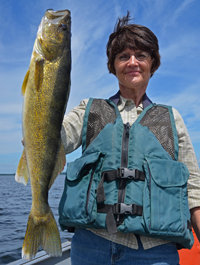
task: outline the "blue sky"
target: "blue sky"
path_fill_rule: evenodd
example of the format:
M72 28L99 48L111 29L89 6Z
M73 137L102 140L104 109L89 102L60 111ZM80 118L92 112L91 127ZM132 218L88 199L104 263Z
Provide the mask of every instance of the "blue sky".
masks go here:
M168 104L179 110L186 124L199 162L200 162L200 72L199 64L200 60L200 50L199 46L200 40L200 0L194 0L83 0L5 0L0 0L0 8L1 12L0 21L0 100L0 173L15 173L22 151L21 141L22 137L22 128L21 123L23 99L21 95L21 87L25 74L28 69L33 46L39 24L47 8L51 8L55 10L70 9L72 17L72 70L71 74L72 86L67 111L71 110L75 106L84 98L93 97L107 98L118 90L118 86L116 78L108 73L106 65L106 46L108 38L113 30L117 17L126 15L127 10L129 10L136 24L141 24L148 27L155 33L159 40L162 65L154 75L148 86L147 94L154 102ZM67 156L67 160L70 161L80 154L80 149L73 154Z

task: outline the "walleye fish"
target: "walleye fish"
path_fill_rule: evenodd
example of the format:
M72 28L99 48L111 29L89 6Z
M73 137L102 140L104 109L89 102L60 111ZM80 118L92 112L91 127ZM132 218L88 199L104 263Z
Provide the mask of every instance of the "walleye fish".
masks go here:
M22 258L30 259L34 257L40 246L51 256L61 256L61 241L57 225L48 203L48 192L58 174L62 172L66 161L64 147L61 141L60 133L64 114L69 95L70 89L71 53L71 24L70 11L66 10L58 11L54 11L51 9L46 11L39 26L36 39L34 45L29 68L24 80L22 87L22 94L24 95L23 110L23 119L22 123L24 148L15 177L16 181L20 182L26 185L30 177L32 196L32 206L27 225L26 233L22 249Z

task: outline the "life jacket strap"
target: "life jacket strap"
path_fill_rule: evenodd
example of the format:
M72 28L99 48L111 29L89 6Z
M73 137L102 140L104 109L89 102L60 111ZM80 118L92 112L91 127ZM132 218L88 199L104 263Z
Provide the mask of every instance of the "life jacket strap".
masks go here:
M101 180L97 188L97 202L100 203L106 200L105 195L103 184L105 181L108 182L118 179L126 179L144 181L145 179L145 173L136 169L130 169L122 167L119 168L115 170L111 170L102 172L101 179Z
M187 221L187 228L192 231L192 225L190 221L188 219Z
M116 221L114 215L137 215L142 216L143 212L143 207L139 205L133 204L117 203L113 205L105 204L98 204L97 207L97 212L100 213L107 213L106 220L106 224L108 233L111 234L115 233L118 231Z

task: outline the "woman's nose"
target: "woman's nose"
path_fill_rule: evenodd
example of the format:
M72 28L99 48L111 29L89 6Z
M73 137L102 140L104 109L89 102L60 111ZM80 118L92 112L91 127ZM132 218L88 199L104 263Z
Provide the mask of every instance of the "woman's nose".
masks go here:
M129 65L133 65L138 64L138 61L135 57L135 55L130 55L130 59L129 57L128 63Z

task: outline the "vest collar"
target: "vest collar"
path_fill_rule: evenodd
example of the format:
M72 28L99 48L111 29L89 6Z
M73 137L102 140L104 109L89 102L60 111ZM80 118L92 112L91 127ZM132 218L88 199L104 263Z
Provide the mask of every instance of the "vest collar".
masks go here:
M151 104L152 104L152 102L145 93L143 96L143 107L144 109ZM117 93L109 98L111 101L117 105L119 101L120 97L120 91L117 92Z

